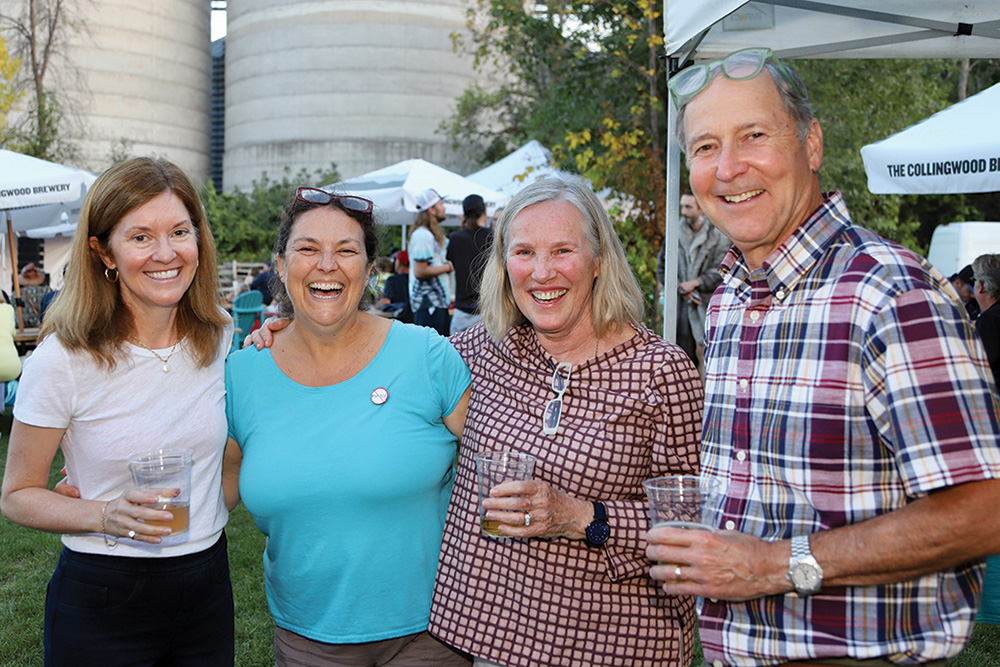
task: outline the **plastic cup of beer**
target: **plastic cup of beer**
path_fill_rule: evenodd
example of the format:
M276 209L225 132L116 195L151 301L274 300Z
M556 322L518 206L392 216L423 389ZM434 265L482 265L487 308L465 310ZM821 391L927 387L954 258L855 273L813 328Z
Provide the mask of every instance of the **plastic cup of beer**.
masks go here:
M718 480L694 475L675 475L650 479L642 482L647 494L652 527L668 527L715 532L715 524L714 517L718 511L715 503L718 485Z
M488 451L475 454L478 481L479 503L479 513L482 531L484 535L494 537L507 538L512 536L499 532L500 521L486 518L487 511L483 505L484 499L489 497L491 489L502 483L512 481L524 481L532 479L536 457L522 453L502 451Z
M171 536L183 533L189 530L192 452L188 450L158 450L129 457L129 466L135 486L139 489L159 495L156 503L144 505L154 509L167 511L173 513L173 519L167 522L144 520L151 525L171 527Z

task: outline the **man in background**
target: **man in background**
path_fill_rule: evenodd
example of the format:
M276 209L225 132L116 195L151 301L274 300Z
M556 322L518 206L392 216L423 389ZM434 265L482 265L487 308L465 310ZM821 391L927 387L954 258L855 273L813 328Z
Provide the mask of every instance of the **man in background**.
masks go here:
M444 199L435 189L427 189L416 198L416 206L419 211L414 221L408 245L410 264L409 284L411 305L415 324L434 328L441 336L448 336L450 327L450 311L452 300L452 288L449 276L455 268L446 257L447 240L440 225L446 218Z
M486 227L487 218L485 202L481 196L474 194L465 198L463 202L462 228L450 234L447 252L447 258L455 268L455 307L450 329L452 336L480 322L479 307L480 286L486 254L492 243L492 230Z
M722 279L718 269L731 245L730 241L707 219L690 189L680 197L682 223L679 228L678 271L678 295L677 342L697 365L700 373L704 376L704 340L705 318L709 300ZM661 246L657 267L657 278L663 285L665 247Z
M968 265L959 272L952 275L949 279L964 305L971 320L976 320L980 313L980 307L974 295L974 277L972 265Z

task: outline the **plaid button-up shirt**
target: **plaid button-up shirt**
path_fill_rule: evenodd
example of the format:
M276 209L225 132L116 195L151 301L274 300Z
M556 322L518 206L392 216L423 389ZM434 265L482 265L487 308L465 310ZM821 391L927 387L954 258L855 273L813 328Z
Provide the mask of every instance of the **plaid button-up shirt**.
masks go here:
M894 510L935 489L1000 476L998 402L986 359L966 314L942 275L913 253L852 224L840 193L831 193L820 208L755 271L732 249L721 267L725 279L710 304L707 337L705 421L702 456L703 473L722 479L726 491L718 520L720 529L733 529L771 541L857 523ZM827 587L811 598L790 594L737 603L704 601L699 632L710 665L765 665L818 657L886 658L905 665L958 654L971 633L983 568L981 560L899 584L861 587Z

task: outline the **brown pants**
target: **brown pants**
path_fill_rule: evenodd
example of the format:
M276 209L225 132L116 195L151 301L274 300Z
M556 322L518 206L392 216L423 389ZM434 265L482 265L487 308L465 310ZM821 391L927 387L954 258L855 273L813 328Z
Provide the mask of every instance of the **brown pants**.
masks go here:
M329 644L313 640L276 626L274 637L274 652L277 667L467 667L473 664L471 660L425 632L387 640L355 644Z

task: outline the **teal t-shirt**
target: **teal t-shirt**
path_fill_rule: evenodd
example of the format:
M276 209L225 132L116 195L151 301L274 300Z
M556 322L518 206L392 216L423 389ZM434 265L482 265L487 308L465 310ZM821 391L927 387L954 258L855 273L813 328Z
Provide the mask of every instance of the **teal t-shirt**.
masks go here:
M452 489L457 441L441 421L454 410L470 381L470 371L449 342L431 329L394 322L383 346L374 359L353 378L329 387L305 387L289 379L275 364L269 350L244 349L229 356L226 366L228 434L239 443L244 455L239 479L241 498L267 540L263 559L268 604L277 626L325 643L360 643L403 636L426 630L447 507Z

